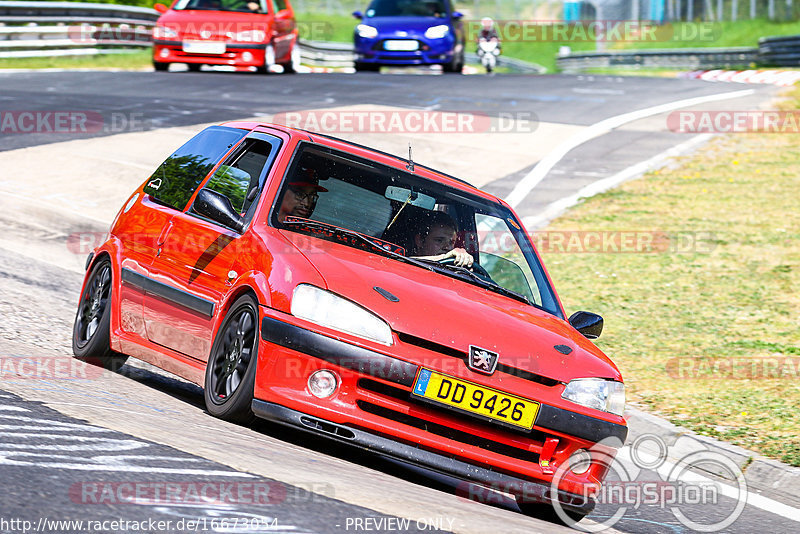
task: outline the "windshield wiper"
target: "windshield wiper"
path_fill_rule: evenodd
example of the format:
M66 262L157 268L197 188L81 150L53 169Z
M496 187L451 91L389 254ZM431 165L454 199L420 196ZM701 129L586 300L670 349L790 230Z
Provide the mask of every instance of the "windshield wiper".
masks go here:
M467 275L471 281L482 287L513 298L529 305L533 305L527 297L519 293L504 287L491 280L486 279L466 268L453 265L442 264L434 260L418 260L428 262L441 268L436 272L445 272L449 274L458 274ZM463 276L458 278L464 280Z
M345 236L354 238L364 244L368 245L372 251L425 269L434 272L438 272L433 267L419 260L408 257L383 247L378 240L374 240L369 236L360 233L355 231L346 229L318 221L308 220L286 220L282 224L290 226L322 228L339 236ZM314 233L318 237L324 238L324 237Z

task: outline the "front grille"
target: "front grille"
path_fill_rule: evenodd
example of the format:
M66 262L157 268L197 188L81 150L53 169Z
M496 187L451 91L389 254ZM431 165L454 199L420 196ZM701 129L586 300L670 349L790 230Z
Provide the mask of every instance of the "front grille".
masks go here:
M511 446L479 436L458 430L399 412L364 400L357 400L358 407L368 413L414 427L448 439L483 449L492 452L524 461L535 463L539 463L539 454Z
M468 359L468 354L461 350L408 334L397 332L400 341L431 351L460 359L467 365ZM496 371L508 374L549 387L557 386L560 381L521 369L498 363Z

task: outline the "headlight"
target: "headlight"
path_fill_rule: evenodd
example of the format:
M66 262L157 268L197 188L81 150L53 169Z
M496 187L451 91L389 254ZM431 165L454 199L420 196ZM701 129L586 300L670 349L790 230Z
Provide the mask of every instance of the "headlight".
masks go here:
M291 305L291 313L295 316L321 325L348 333L387 345L392 345L391 329L388 324L378 317L362 307L331 292L306 284L300 284L295 288Z
M437 39L445 37L449 31L449 27L446 25L436 25L438 26L429 27L425 32L424 37L431 39Z
M266 41L266 33L261 30L250 30L248 31L242 31L237 33L229 32L226 36L231 40L239 42L260 43Z
M165 26L156 26L153 31L153 39L170 39L178 37L178 33L175 29Z
M378 32L377 28L367 25L363 24L359 24L356 28L357 33L360 37L369 39L374 38L378 36Z
M569 381L561 397L584 406L616 414L622 416L625 406L625 389L623 383L615 381L597 378L583 378Z

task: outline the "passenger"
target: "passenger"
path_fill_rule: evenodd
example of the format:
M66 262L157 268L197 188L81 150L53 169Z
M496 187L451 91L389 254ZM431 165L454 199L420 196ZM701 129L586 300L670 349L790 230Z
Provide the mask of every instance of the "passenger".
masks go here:
M428 213L413 238L413 247L409 256L434 261L440 261L450 257L454 258L454 265L468 268L472 266L474 259L464 248L455 248L457 229L455 222L445 212L434 211Z
M293 216L305 218L310 218L315 208L318 197L318 193L328 191L327 189L319 185L319 180L313 170L302 168L298 174L289 182L280 205L278 217L279 222L283 222L287 216Z

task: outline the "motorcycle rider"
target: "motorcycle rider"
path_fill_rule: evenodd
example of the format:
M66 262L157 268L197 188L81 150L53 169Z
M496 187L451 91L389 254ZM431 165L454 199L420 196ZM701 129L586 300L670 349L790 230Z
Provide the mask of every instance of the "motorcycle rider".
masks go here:
M493 21L490 17L485 17L481 19L481 31L479 32L477 42L486 41L491 41L493 40L497 42L497 49L500 50L501 46L499 36Z

